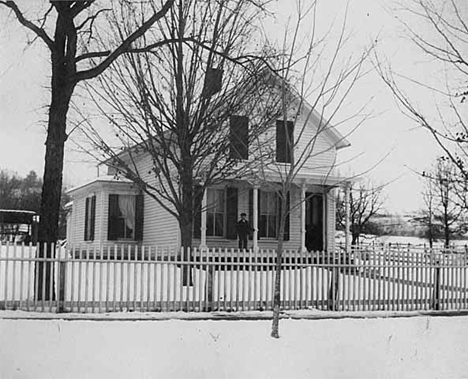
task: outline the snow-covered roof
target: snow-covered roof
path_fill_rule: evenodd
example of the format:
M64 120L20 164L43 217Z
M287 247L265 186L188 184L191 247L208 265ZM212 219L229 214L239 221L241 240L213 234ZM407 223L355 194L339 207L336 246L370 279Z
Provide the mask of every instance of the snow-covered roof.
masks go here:
M3 213L13 213L30 214L34 215L38 212L33 211L23 210L16 210L0 209L0 212Z

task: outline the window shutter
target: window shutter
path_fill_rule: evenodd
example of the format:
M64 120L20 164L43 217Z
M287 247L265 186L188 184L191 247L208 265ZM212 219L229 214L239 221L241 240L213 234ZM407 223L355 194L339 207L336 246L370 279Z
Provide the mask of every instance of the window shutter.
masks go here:
M249 221L253 228L253 189L249 189ZM259 188L258 193L258 200L257 221L257 228L259 229L260 225L260 200L261 192ZM258 230L257 236L257 240L259 240L261 235L260 230ZM253 237L253 233L250 237L251 240Z
M135 219L135 240L138 241L142 241L143 239L144 216L144 198L143 194L139 194L136 196Z
M248 160L248 130L249 118L245 116L230 116L230 157L233 159L241 159Z
M96 197L95 195L91 197L91 207L90 211L91 211L90 219L89 232L88 230L89 236L89 240L94 241L95 235L95 223L96 203Z
M89 202L90 198L88 196L85 200L85 211L84 236L84 240L87 241L89 240Z
M207 70L205 77L204 87L202 92L202 96L206 97L210 97L220 91L222 87L222 83L223 71L222 69L209 67Z
M196 185L194 187L193 202L194 200L193 215L193 238L197 238L197 239L201 238L201 214L202 206L203 190L202 186Z
M291 163L292 159L292 147L287 142L286 136L288 135L290 141L293 145L294 127L294 123L291 121L287 121L286 129L284 126L284 120L276 120L276 162Z
M118 195L113 194L109 195L108 219L108 240L110 241L117 240L117 219L119 210L118 201Z
M226 208L227 218L227 222L226 239L237 239L236 226L238 214L238 189L234 187L230 188L227 188L227 203Z

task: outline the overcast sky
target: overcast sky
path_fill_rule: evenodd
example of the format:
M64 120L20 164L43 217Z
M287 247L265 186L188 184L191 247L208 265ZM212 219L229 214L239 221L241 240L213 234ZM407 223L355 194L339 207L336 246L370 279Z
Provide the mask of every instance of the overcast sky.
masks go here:
M348 166L341 168L343 172L362 172L377 165L368 175L377 183L392 182L386 189L388 211L411 212L420 206L421 182L413 171L426 169L440 152L429 134L419 128L401 113L391 95L376 73L370 73L359 85L353 95L353 103L372 98L368 108L373 117L348 138L352 146L340 152L344 160L357 156ZM11 170L23 175L32 170L42 174L43 170L46 113L45 108L49 101L48 83L49 79L48 54L39 41L25 49L26 34L16 23L10 22L0 29L0 128L0 168ZM401 25L383 6L386 2L375 0L349 0L348 28L353 31L353 43L357 51L377 38L377 52L389 58L394 69L407 75L414 75L420 78L431 74L434 69L404 35ZM77 155L68 149L65 159L64 184L72 187L97 175L95 165L85 157ZM332 22L346 6L346 0L320 1L319 20L323 27ZM282 30L287 12L291 11L291 0L278 0L276 20L268 22L268 27L278 31ZM415 97L422 101L421 92L414 92ZM4 9L0 21L5 25ZM28 1L24 0L19 3L27 7ZM426 96L430 100L430 94L422 94Z

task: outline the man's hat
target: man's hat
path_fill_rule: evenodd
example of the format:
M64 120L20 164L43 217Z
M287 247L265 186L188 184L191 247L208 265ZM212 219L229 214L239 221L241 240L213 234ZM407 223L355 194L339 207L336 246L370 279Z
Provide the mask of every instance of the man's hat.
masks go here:
M246 216L246 213L241 213L240 216Z

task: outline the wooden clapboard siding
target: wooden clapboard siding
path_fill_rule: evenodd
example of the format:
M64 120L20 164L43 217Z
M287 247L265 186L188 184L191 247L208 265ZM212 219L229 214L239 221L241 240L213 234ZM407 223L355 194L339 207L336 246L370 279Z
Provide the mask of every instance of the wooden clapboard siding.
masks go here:
M178 246L180 238L179 227L178 223L175 217L170 214L153 198L148 194L144 192L144 209L143 232L143 238L142 243L145 245L172 246ZM136 162L136 169L142 179L156 186L156 179L152 170L153 166L149 154L140 157ZM172 208L171 204L167 200L163 203Z
M92 245L96 242L100 240L100 236L102 231L102 213L100 210L100 205L102 201L102 193L97 191L95 192L82 192L73 199L72 213L70 217L71 225L69 229L70 233L67 236L67 241L71 244L80 244L84 243ZM94 236L94 240L85 241L85 219L86 197L96 196L96 208L95 217Z
M110 194L127 195L137 195L139 192L135 185L131 183L123 181L118 181L108 178L97 178L92 182L71 191L69 192L73 199L72 214L70 218L72 224L70 228L70 234L67 238L69 244L74 246L81 245L89 246L91 248L95 246L105 246L116 243L116 241L107 241L108 215L108 199ZM96 196L95 228L94 241L84 241L85 213L86 197ZM134 243L134 241L125 241L125 243Z
M294 134L295 132L295 141L297 141L298 135L302 132L301 138L297 143L295 151L295 158L298 159L303 152L306 151L305 157L307 157L302 170L318 175L328 175L333 172L336 156L336 150L333 142L329 134L324 131L323 125L317 125L321 122L309 112L303 111L296 120Z
M317 134L317 128L312 119L307 120L307 124L305 128L306 116L301 116L296 121L294 133L295 140L302 131L302 136L294 151L296 162L302 165L300 173L326 176L335 174L334 168L336 157L336 151L334 143L328 134L323 132ZM269 129L258 138L257 143L252 146L254 153L248 156L252 160L260 157L260 151L256 151L260 145L262 154L268 152L270 159L275 160L276 154L276 125L272 125ZM305 161L299 159L302 153L306 148ZM315 143L307 146L307 143L315 138ZM282 167L287 164L281 164L277 167Z

